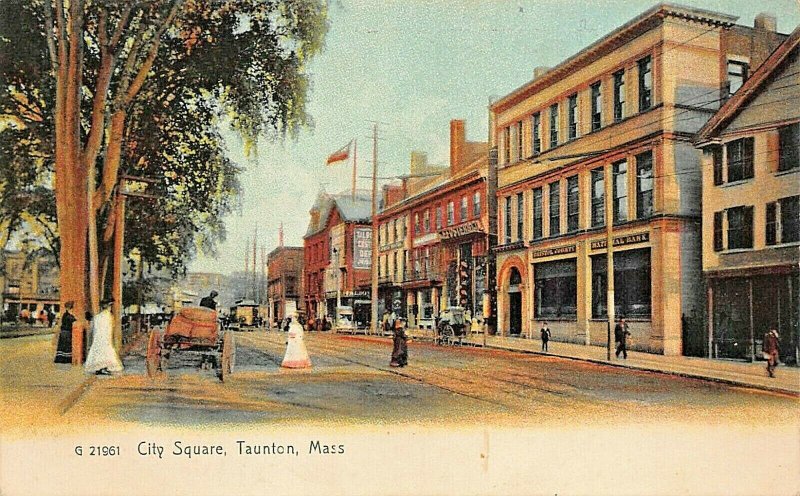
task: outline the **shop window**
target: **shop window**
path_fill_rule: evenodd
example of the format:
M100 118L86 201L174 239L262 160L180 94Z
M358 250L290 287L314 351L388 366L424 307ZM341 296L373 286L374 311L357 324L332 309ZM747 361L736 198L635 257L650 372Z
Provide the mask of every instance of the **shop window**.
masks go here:
M794 169L800 167L800 123L796 123L779 128L779 158L778 171L784 171Z
M601 83L599 81L591 85L591 130L594 131L600 129L602 125L602 108L603 104L602 100Z
M726 144L727 160L727 182L733 182L753 178L753 160L754 156L753 141L753 137L749 137L736 140Z
M636 161L637 171L636 182L637 194L636 198L637 204L637 219L647 218L653 215L654 211L653 191L654 187L653 176L653 155L651 150L636 156Z
M573 232L579 230L579 186L578 175L567 178L567 232Z
M481 214L481 195L480 191L476 191L473 195L473 217L479 217Z
M652 73L652 60L650 56L648 56L638 61L639 79L639 111L642 112L652 107L652 90L653 86Z
M516 240L523 240L524 218L524 207L523 194L519 192L516 196L517 202L517 227Z
M555 236L560 234L560 182L558 181L549 184L549 222L550 236Z
M591 187L592 191L591 204L591 223L592 227L599 227L605 225L605 211L604 182L604 171L602 167L591 170Z
M627 221L627 162L623 160L612 165L613 179L613 223L618 224Z
M535 285L534 304L534 313L536 318L575 318L577 307L577 268L576 259L534 264L534 281Z
M623 69L613 74L614 96L613 104L614 108L614 121L617 122L621 121L625 116L625 73Z
M651 283L650 248L617 252L613 254L614 265L615 313L618 316L642 318L650 318L651 312ZM607 318L607 265L606 254L592 256L592 318Z
M531 135L532 143L532 155L538 155L541 151L541 114L537 112L532 117Z
M781 199L776 202L766 204L766 245L774 245L780 243L790 243L800 241L800 196L794 196Z
M578 135L578 131L579 119L578 115L577 94L572 94L568 99L568 139L575 139Z
M543 237L543 203L542 188L538 187L533 190L533 198L532 205L533 209L532 216L532 233L534 241Z
M552 105L551 104L549 118L550 116L550 147L552 148L557 146L559 137L558 136L559 126L558 103L556 103Z
M753 206L739 206L741 207L730 208L726 210L728 228L727 233L728 249L747 249L753 247Z

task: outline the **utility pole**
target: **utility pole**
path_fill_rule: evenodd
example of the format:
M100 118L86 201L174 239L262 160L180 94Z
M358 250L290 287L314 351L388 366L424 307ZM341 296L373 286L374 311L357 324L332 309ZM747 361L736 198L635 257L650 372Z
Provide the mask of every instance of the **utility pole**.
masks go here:
M253 261L252 268L252 281L253 299L254 303L257 299L257 244L258 230L256 226L254 233L252 252Z
M352 199L355 203L356 195L356 189L357 167L357 139L354 139L353 144L353 159L352 182Z
M373 123L373 155L372 188L372 217L371 262L371 310L370 333L373 334L377 333L378 309L378 252L377 221L377 167L378 163L377 158L377 123Z
M244 284L244 294L242 298L246 300L248 293L249 266L250 268L249 261L249 238L247 239L245 250L245 259Z
M611 330L615 320L615 300L614 277L613 238L613 165L607 164L604 178L605 202L606 239L607 247L607 315L608 319L607 332L607 360L610 361L611 353Z

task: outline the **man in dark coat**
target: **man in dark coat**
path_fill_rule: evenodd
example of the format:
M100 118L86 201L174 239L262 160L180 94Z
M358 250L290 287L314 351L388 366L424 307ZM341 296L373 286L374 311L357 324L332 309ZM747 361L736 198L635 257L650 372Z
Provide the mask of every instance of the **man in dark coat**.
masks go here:
M208 308L216 311L217 304L215 300L216 296L218 296L218 291L212 290L208 297L203 297L200 301L199 306Z
M779 345L777 330L773 329L765 334L762 346L763 352L767 361L767 370L769 377L775 377L774 372L779 360Z
M393 330L394 334L393 341L393 350L392 352L390 366L395 367L406 367L408 360L407 336L405 330L404 319L398 318L393 320Z
M542 327L540 331L542 344L542 351L548 351L548 344L551 336L551 332L547 323L548 322L544 322Z
M64 306L64 311L61 320L57 349L54 361L56 363L72 363L72 328L73 324L77 319L70 313L75 303L72 301L67 301Z
M614 333L615 337L615 341L617 344L615 355L618 359L620 354L622 353L624 359L627 359L627 337L631 334L628 330L628 327L626 323L624 318L620 318L616 324Z

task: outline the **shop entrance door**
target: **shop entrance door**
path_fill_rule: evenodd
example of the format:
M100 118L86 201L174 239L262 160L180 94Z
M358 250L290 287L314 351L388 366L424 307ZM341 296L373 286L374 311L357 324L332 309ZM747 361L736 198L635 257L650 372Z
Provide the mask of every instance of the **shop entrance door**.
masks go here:
M515 292L513 293L509 293L509 333L512 335L519 335L521 332L522 315L521 302L521 292Z

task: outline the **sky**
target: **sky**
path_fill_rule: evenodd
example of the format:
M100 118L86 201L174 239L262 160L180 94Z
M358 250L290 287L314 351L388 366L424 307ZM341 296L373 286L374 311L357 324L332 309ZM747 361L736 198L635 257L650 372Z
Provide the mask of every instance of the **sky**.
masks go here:
M358 176L371 175L373 121L378 121L378 176L392 177L408 172L411 150L426 151L430 163L443 165L449 162L449 120L466 119L467 140L486 141L488 129L487 104L531 80L534 66L555 66L657 3L643 0L483 0L329 0L329 27L323 51L309 65L312 81L307 108L315 123L296 138L277 143L260 142L256 155L244 156L240 139L228 133L229 156L245 170L242 176L243 190L240 210L226 218L227 240L219 245L216 257L201 255L190 264L190 270L226 273L244 269L245 251L257 228L259 245L270 251L277 246L279 226L282 222L286 246L302 246L311 206L321 188L332 194L350 188L351 162L325 167L326 157L356 138L358 150ZM778 16L778 32L789 33L800 23L800 0L682 0L676 3L738 16L738 24L751 26L757 13L768 12ZM358 188L370 188L370 178L359 178Z

